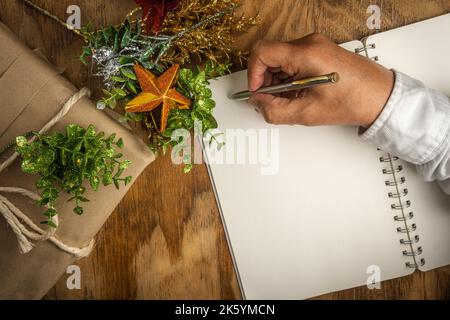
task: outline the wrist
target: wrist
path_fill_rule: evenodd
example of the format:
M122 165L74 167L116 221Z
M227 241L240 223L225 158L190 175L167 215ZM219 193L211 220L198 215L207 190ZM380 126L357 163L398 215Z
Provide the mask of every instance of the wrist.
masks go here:
M365 107L361 108L364 112L361 117L361 121L359 124L364 130L372 126L378 118L387 104L390 98L394 88L395 82L395 75L393 71L383 68L378 72L378 73L372 80L373 85L369 87L369 95L366 95Z

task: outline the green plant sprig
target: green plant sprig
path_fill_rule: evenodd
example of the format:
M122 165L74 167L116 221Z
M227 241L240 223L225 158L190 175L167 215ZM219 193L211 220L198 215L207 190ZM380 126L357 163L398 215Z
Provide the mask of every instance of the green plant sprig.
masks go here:
M172 109L168 118L167 128L161 133L159 132L152 113L145 114L144 121L150 133L150 140L149 147L157 156L159 152L165 154L168 148L177 145L180 141L172 138L172 134L175 130L180 129L193 130L196 124L200 124L203 133L210 129L214 129L218 127L217 122L213 115L213 110L215 106L215 102L212 97L212 93L209 87L209 80L229 72L229 64L218 64L210 61L203 67L196 67L192 69L184 68L180 70L177 82L177 90L185 96L191 99L193 105L188 109ZM193 166L189 159L184 161L184 173L189 172ZM213 134L209 143L216 142L219 149L222 147L223 143L219 142Z
M124 144L121 138L116 139L116 133L106 137L103 132L97 133L92 124L86 129L73 124L66 127L65 133L56 133L49 135L41 135L35 132L36 140L30 143L23 135L16 138L16 149L22 158L21 167L24 173L40 175L35 185L40 192L41 199L37 202L42 206L47 206L47 210L43 214L48 218L41 223L56 227L53 217L58 213L55 208L60 192L64 191L71 195L70 201L75 201L74 212L79 215L83 214L82 203L90 201L84 196L86 189L84 185L88 182L93 190L97 191L101 183L105 186L112 184L119 190L121 181L125 186L132 181L131 175L122 179L122 175L131 162L127 160L119 160L124 156L116 151L116 147L122 148Z
M213 111L215 104L208 81L229 72L230 64L224 64L220 65L210 60L204 67L196 67L192 69L182 68L179 72L177 83L177 90L192 101L192 106L188 109L172 109L168 118L167 128L161 133L158 132L156 124L152 120L152 113L144 120L151 134L149 147L156 155L160 150L164 154L169 147L177 145L180 142L172 139L172 134L175 130L180 129L193 130L196 122L201 123L202 133L210 129L215 129L218 125L216 120L213 115ZM188 173L192 167L188 162L183 170Z

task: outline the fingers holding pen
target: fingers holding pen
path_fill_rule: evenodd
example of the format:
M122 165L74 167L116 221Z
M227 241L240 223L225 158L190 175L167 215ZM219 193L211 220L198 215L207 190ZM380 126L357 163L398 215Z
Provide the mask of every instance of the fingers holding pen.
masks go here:
M261 87L266 86L271 84L273 80L273 75L281 71L287 74L294 74L294 72L290 66L291 51L292 49L290 44L272 41L259 41L254 47L248 63L248 86L250 91L255 91Z
M268 94L256 93L247 101L254 106L259 113L261 113L267 123L274 124L293 124L314 125L314 109L312 106L313 100L307 94L300 92L298 96L293 99Z

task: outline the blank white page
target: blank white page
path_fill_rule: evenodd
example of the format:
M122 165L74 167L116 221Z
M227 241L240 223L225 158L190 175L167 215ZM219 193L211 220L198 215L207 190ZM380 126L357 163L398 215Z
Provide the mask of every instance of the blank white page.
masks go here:
M279 156L279 172L274 175L261 175L261 169L267 168L268 164L210 164L209 169L244 296L249 299L301 299L366 284L371 265L380 268L382 281L412 273L406 266L392 213L379 158L382 154L373 146L363 142L357 136L357 127L331 127L273 126L265 123L262 117L244 102L229 100L226 95L247 88L246 72L242 71L210 82L216 104L215 115L221 128L225 133L226 146L220 151L208 156L209 160L222 159L223 155L233 144L226 129L246 129L279 130ZM344 45L348 49L353 49L362 44L357 41ZM242 132L237 136L244 137L246 132ZM272 150L274 145L269 143Z
M375 43L376 48L369 51L370 56L378 56L380 63L389 68L394 68L422 81L429 87L443 92L450 97L450 39L448 34L450 30L450 13L442 16L368 37L367 44ZM414 166L407 165L404 174L407 179L406 185L410 191L408 197L412 205L408 212L413 212L415 216L408 224L417 224L417 230L413 233L420 236L420 240L415 247L422 247L424 253L417 258L425 258L425 265L419 269L424 271L450 264L450 196L443 193L435 183L426 183L417 175Z

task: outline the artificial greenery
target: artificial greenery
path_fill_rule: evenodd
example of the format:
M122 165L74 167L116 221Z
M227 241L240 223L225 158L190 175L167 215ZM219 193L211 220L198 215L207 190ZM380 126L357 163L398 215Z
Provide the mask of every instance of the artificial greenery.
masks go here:
M189 109L172 109L169 115L167 128L164 132L160 133L154 116L154 112L146 113L133 113L125 112L120 121L143 121L149 132L149 147L156 155L160 152L165 153L169 146L175 145L179 142L171 139L172 132L177 129L185 129L189 130L193 129L195 121L199 121L202 126L203 132L212 129L217 128L217 122L213 115L213 110L215 105L209 85L209 80L228 73L231 66L229 62L221 64L216 63L212 61L209 61L202 67L197 66L193 68L182 68L179 72L176 84L178 91L193 102ZM111 77L111 89L103 91L106 96L97 103L114 109L117 103L125 104L136 96L140 90L138 81L131 67L122 65L120 69L121 75ZM185 168L186 173L192 166L187 164ZM215 139L214 135L211 139Z
M80 31L86 42L80 60L87 65L87 58L91 58L97 76L101 76L105 82L104 95L97 103L98 109L115 108L119 103L122 107L135 98L142 91L133 68L137 63L158 77L171 65L178 64L182 66L175 84L180 93L192 101L189 109L172 108L168 117L166 129L161 133L157 125L161 107L149 112L124 112L121 121L137 121L145 124L149 132L149 148L157 154L160 152L165 153L169 146L175 146L180 142L172 139L171 134L178 129L193 130L194 124L200 122L203 132L217 127L217 122L212 114L215 106L209 86L208 79L228 73L231 59L235 55L242 59L242 53L233 52L231 44L235 33L243 31L256 22L254 18L237 17L234 13L238 3L234 0L228 0L216 3L201 0L191 1L182 0L176 10L170 13L163 23L161 33L144 34L142 27L146 21L138 20L130 22L131 12L122 24L94 31L89 25ZM191 164L185 162L185 172L192 168ZM221 146L216 137L212 136L215 141Z
M172 109L169 115L167 127L160 135L154 130L155 126L151 118L146 120L146 123L152 133L149 146L156 154L160 149L164 154L169 146L174 146L180 142L172 139L172 134L175 130L180 129L192 130L196 122L201 125L202 133L208 130L217 128L218 124L213 115L213 110L215 106L215 102L212 97L212 93L209 87L209 81L215 77L225 74L229 71L229 64L219 65L209 61L204 68L196 67L192 69L184 68L180 70L177 82L177 90L192 101L192 106L188 109ZM193 167L188 162L183 170L187 172ZM214 134L211 139L215 139ZM220 147L220 142L217 146Z
M164 50L164 41L160 40L149 41L149 37L142 34L140 22L131 23L128 19L118 26L111 26L103 30L93 31L90 25L82 28L81 31L85 37L87 44L83 48L83 52L79 59L85 64L87 64L87 58L92 57L96 70L96 75L103 77L107 88L103 90L105 97L99 101L98 107L101 109L105 107L115 108L117 101L129 100L138 94L139 85L133 70L134 63L138 63L150 70L156 70L160 72L164 71L164 66L150 59L157 52Z
M218 126L212 114L214 106L207 80L213 75L221 75L228 71L229 65L228 61L239 60L241 64L246 54L235 50L233 44L236 35L256 24L257 18L235 14L240 1L236 0L211 1L207 0L175 0L176 6L169 10L169 4L163 1L136 1L142 7L133 9L121 24L101 29L95 29L89 24L79 30L70 27L62 20L30 1L26 0L26 3L83 38L86 44L79 59L86 65L91 60L96 76L102 76L105 86L104 97L97 102L98 109L115 108L118 103L125 105L139 94L139 84L132 68L137 64L141 65L157 77L174 64L187 68L197 65L207 66L202 70L182 69L177 85L192 101L192 108L185 110L172 109L169 115L169 127L162 133L158 131L153 111L149 112L125 113L121 119L123 121L143 121L149 130L150 148L164 153L168 146L177 144L168 136L176 129L192 129L196 120L200 121L204 131ZM131 20L134 14L140 10L143 10L143 19ZM148 25L159 26L151 31ZM158 8L164 8L163 13ZM210 139L217 141L214 136ZM143 31L145 24L147 28Z
M139 84L132 67L137 63L156 74L160 74L167 68L167 62L161 60L176 38L181 36L178 34L171 36L162 35L150 36L142 34L140 22L132 22L126 19L123 24L92 32L90 25L81 29L87 41L87 45L83 47L83 52L79 59L87 65L87 58L92 57L98 75L103 77L107 88L103 90L104 96L98 103L99 110L105 107L115 108L118 102L127 102L136 96L139 92ZM229 68L229 62L220 63L209 60L206 64L206 74L223 75ZM126 113L124 120L142 121L144 116L137 114L130 114Z
M165 71L164 63L153 63L155 53L165 52L167 43L164 36L154 37L142 35L139 22L132 24L127 20L123 25L91 33L85 28L84 33L89 36L88 46L84 47L84 55L80 58L84 63L86 57L91 55L100 69L99 74L104 77L108 89L103 89L104 97L96 103L99 109L107 107L114 109L118 103L125 104L138 95L140 87L133 69L134 64L138 63L158 75ZM192 130L195 121L199 121L204 131L217 127L217 122L214 118L212 112L215 106L208 80L228 73L231 66L229 62L220 64L210 60L202 67L182 68L179 73L177 81L177 89L193 102L191 108L183 110L173 108L169 115L167 128L163 133L159 132L155 121L154 112L146 113L133 113L125 112L120 121L143 121L149 131L149 147L156 154L160 152L165 153L169 146L179 143L171 139L172 132L177 129L183 129ZM192 166L186 163L184 171L189 171ZM151 45L142 39L154 39ZM144 42L150 47L141 48ZM112 45L113 50L109 49Z
M82 202L90 201L84 195L86 190L84 186L88 182L93 190L97 191L100 184L107 185L114 184L117 189L122 181L126 186L132 180L132 176L121 177L125 170L132 162L125 160L119 160L124 156L116 151L116 147L123 148L123 142L121 138L116 139L116 133L106 137L103 132L96 133L94 126L91 125L86 129L74 124L67 126L65 133L56 133L49 135L41 135L35 132L36 140L29 143L23 135L16 138L16 149L22 158L21 167L25 173L36 174L40 176L35 186L41 191L41 198L38 203L49 208L43 213L47 218L43 223L56 228L53 218L57 213L55 206L61 190L69 193L72 197L67 201L75 201L74 212L79 215L83 214Z

